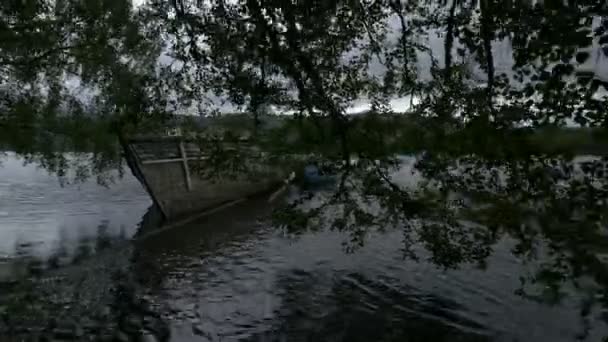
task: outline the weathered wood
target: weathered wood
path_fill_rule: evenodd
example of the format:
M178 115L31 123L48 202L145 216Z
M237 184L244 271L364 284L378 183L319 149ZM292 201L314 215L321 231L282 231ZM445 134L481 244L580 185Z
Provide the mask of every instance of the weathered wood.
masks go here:
M179 144L179 148L181 156L182 161L182 165L186 182L187 190L190 191L192 190L192 183L188 162L188 158L185 151L184 146L184 142L180 140Z
M132 144L124 144L125 153L129 154L126 159L130 159L134 161L133 165L130 164L130 166L139 181L144 187L150 196L153 201L158 207L166 218L166 208L164 207L164 203L157 198L153 190L152 186L148 182L142 169L142 162L138 155L137 151Z
M167 136L165 137L136 137L129 139L133 143L163 143L184 141L185 142L193 142L195 143L204 142L208 143L213 142L225 142L225 140L221 138L216 138L214 137L208 138L181 136ZM228 143L247 143L251 142L251 138L241 138L237 139L231 139Z
M129 154L133 154L136 158L136 168L141 171L141 182L150 185L145 188L164 214L165 218L171 221L200 213L225 203L272 191L281 185L281 181L287 174L274 165L265 164L263 160L259 161L264 165L255 178L235 178L209 179L190 170L190 166L197 161L203 161L211 157L206 149L205 143L200 140L193 141L179 137L159 138L153 139L133 139L129 141ZM236 146L241 144L227 141L222 144L221 149L226 151L244 148L248 151L248 158L260 152L255 149ZM252 163L249 159L242 162ZM212 144L209 148L215 148Z
M141 161L141 163L145 165L154 164L161 164L168 163L183 162L184 158L173 158L169 159L154 159ZM205 160L209 158L206 156L202 156L200 157L188 157L184 159L188 160Z

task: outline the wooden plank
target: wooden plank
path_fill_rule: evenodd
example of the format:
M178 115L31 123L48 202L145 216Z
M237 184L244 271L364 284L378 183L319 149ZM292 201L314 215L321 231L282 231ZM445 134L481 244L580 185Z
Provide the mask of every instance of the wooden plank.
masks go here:
M179 148L181 156L183 169L184 169L184 173L185 177L187 190L190 191L192 188L191 179L188 162L188 158L185 151L184 146L184 142L180 140L179 144Z
M234 200L230 201L208 209L203 210L201 213L190 216L177 221L169 221L169 223L163 225L158 229L142 235L136 237L134 241L136 243L140 242L146 239L176 228L178 228L197 220L216 213L228 208L232 207L245 201L248 198L244 197Z
M171 136L149 136L147 137L134 137L129 139L129 142L134 144L145 143L166 143L182 141L189 142L197 143L202 142L223 142L224 138L208 137ZM228 140L229 143L248 143L252 140L249 138L240 138L232 140Z
M167 219L167 214L166 209L161 201L158 200L154 191L148 182L145 174L142 167L143 163L132 144L128 144L126 147L126 152L130 154L134 159L135 163L134 167L137 169L136 173L140 175L140 181L154 202L158 207Z
M169 159L155 159L145 160L141 162L141 163L145 165L154 164L173 163L176 162L183 162L185 158L171 158ZM195 157L188 157L190 158L186 158L186 160L197 160L206 159L206 157L197 158Z

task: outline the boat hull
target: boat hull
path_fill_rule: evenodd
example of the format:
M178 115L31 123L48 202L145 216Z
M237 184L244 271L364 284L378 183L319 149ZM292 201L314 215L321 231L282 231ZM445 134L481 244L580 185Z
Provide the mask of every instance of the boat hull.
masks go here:
M158 139L131 140L127 149L129 164L134 174L146 189L153 200L158 206L166 219L171 221L194 215L232 201L276 190L282 183L287 173L276 168L256 166L256 177L251 177L247 175L220 177L207 176L200 169L201 162L206 154L201 149L199 144L178 138L156 138ZM259 172L260 168L266 171Z

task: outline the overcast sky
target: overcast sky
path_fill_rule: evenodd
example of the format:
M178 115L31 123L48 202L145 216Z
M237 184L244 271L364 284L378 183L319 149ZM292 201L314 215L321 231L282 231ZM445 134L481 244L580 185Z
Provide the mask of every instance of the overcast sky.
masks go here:
M494 41L492 45L495 65L497 74L505 73L511 75L514 62L512 46L507 38L500 41ZM578 65L578 69L593 72L597 78L608 81L608 58L602 54L601 48L595 39L592 47L588 49L591 53L591 58L582 65ZM429 30L420 43L430 47L440 66L444 63L444 48L443 33L436 30ZM431 65L430 56L426 53L419 52L418 57L418 74L421 79L431 78L429 71ZM392 100L391 105L396 112L405 112L410 106L410 97ZM351 104L347 112L358 112L368 110L370 106L368 100L363 98ZM473 60L473 56L469 56L470 67L475 79L483 83L486 75ZM233 112L237 108L219 99L215 99L211 96L214 103L224 112ZM384 69L380 64L376 65L372 64L369 69L374 74L384 74ZM398 30L397 17L390 20L389 26L394 27L396 33ZM164 54L159 61L163 64L170 64L171 58ZM148 0L132 0L134 7L139 7ZM80 90L79 98L91 97L90 92ZM198 112L196 105L189 109L186 109L184 114L193 110L192 114ZM597 27L600 23L599 18L595 18L593 26ZM454 60L460 60L461 58L454 53ZM460 45L457 40L454 44L455 49ZM75 81L73 89L79 88Z

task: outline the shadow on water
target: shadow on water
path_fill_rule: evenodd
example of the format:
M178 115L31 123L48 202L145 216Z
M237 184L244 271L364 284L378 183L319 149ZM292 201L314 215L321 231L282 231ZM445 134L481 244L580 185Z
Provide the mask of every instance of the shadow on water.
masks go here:
M273 210L264 199L244 202L195 222L157 234L136 243L133 254L133 275L145 289L146 296L171 327L172 341L183 342L200 340L289 341L519 341L539 340L566 341L575 339L581 328L576 305L567 301L549 306L525 300L514 293L518 286L518 278L525 270L510 253L511 244L501 242L488 262L493 266L486 271L467 267L447 272L426 261L412 262L400 259L400 234L396 232L374 236L361 250L349 255L339 248L340 242L349 238L337 232L306 232L294 239L269 225L267 215ZM603 336L601 322L596 322L592 337Z
M157 208L151 207L142 220L142 224L135 237L135 264L134 271L139 281L149 286L158 285L163 281L165 275L172 272L169 268L177 266L171 262L172 258L177 250L180 257L204 258L220 250L228 244L233 244L239 241L245 241L261 229L261 219L268 216L273 208L268 205L266 197L261 196L238 204L178 227L163 232L163 221L162 216Z
M395 288L379 279L374 280L357 273L336 275L328 292L321 285L324 281L321 274L298 271L291 271L280 276L276 285L281 291L280 300L282 304L277 310L277 317L268 330L253 336L245 341L446 341L491 341L482 325L458 316L457 312L464 309L458 304L446 298L423 293L412 288L405 286Z
M140 243L146 251L153 253L164 253L168 251L179 249L180 253L197 255L200 249L211 250L219 248L223 242L235 239L239 240L256 231L260 226L262 220L268 217L276 206L268 205L267 196L258 196L246 201L238 203L199 219L185 224L168 231L159 232L158 236L146 239ZM153 233L160 228L161 219L154 216L160 214L152 209L144 216L142 228L138 230L137 236Z

